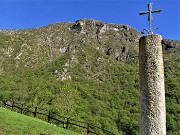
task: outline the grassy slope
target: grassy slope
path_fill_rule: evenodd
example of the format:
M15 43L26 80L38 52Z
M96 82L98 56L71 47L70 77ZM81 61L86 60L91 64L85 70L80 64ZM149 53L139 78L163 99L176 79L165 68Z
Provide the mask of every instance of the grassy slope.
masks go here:
M63 129L49 124L50 123L47 123L38 119L33 118L20 114L11 111L3 108L0 108L0 134L3 135L21 135L19 134L38 135L42 134L45 135L79 135L79 134L74 132Z

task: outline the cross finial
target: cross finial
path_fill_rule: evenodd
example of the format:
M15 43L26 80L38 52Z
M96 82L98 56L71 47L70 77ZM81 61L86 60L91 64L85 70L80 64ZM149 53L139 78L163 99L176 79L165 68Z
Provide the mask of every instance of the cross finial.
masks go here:
M141 11L140 10L139 15L148 14L149 28L149 30L145 29L144 28L142 32L144 35L144 30L148 32L148 34L153 34L153 31L157 29L157 28L153 30L152 27L152 19L153 21L152 13L156 13L161 11L161 9L152 10L152 3L149 3L148 6L148 11Z

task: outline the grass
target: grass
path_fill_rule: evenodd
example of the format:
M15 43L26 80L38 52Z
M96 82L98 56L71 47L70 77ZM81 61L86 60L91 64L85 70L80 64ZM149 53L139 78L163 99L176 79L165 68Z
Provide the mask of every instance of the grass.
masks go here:
M0 134L3 135L81 135L72 131L63 129L64 128L57 127L41 120L23 115L0 107Z

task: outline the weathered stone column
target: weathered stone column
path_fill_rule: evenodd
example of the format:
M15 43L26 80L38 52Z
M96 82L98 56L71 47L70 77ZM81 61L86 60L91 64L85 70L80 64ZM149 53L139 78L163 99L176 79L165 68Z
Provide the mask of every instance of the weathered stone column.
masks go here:
M144 36L140 38L139 45L139 62L140 84L140 116L141 114L140 123L140 135L166 135L166 117L165 102L165 98L164 77L164 71L163 60L162 45L161 40L162 42L162 37L159 35L154 34L152 35Z

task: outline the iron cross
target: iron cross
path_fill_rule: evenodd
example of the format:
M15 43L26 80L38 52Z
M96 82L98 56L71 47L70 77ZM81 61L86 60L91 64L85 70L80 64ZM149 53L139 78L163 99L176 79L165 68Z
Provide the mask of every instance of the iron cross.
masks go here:
M149 30L144 29L142 30L146 30L148 33L149 34L153 34L154 29L153 31L152 26L152 19L153 21L152 13L156 13L161 11L161 9L152 10L152 3L149 3L148 6L148 11L141 11L140 10L139 15L148 14L149 28Z

